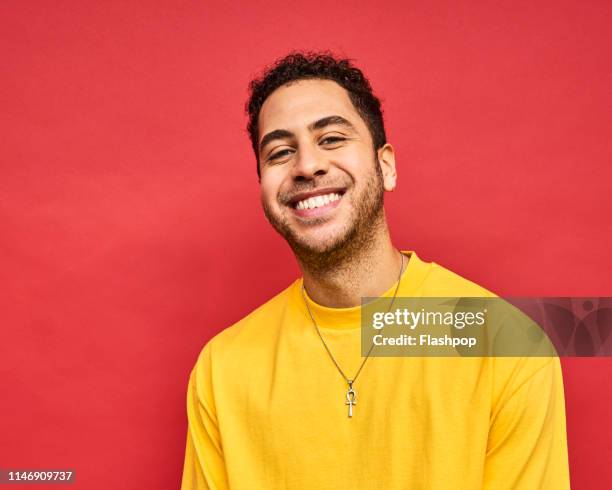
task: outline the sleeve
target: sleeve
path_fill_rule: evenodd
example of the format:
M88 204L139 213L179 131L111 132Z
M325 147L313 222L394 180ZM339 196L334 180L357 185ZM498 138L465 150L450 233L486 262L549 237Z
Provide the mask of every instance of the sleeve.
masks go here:
M211 376L210 343L206 345L190 375L187 393L187 411L188 427L181 490L225 490L229 487L212 391Z
M501 490L505 489L522 490L564 490L570 488L567 446L564 393L561 366L558 357L552 357L525 378L509 385L509 389L502 396L497 407L492 414L485 462L483 488L487 490ZM534 357L528 361L535 361Z

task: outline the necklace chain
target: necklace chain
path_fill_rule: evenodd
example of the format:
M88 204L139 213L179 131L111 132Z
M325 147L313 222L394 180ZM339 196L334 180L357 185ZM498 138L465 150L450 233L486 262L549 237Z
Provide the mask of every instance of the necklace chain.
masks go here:
M321 340L330 358L333 362L339 372L348 384L351 391L353 385L369 357L375 344L373 342L365 357L353 378L348 378L335 359L323 337L311 311L305 296L305 290L303 282L301 290L303 299L310 317ZM396 298L399 288L404 266L404 256L400 251L401 259L401 263L399 275L396 288L395 289L394 294L389 307L389 311L390 311Z

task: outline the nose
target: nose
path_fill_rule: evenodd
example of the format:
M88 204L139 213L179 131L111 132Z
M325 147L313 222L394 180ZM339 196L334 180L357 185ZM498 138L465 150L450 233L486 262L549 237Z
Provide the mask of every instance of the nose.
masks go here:
M313 180L316 176L323 176L328 172L329 166L328 160L315 146L315 148L305 145L300 145L294 163L292 170L292 176L295 181Z

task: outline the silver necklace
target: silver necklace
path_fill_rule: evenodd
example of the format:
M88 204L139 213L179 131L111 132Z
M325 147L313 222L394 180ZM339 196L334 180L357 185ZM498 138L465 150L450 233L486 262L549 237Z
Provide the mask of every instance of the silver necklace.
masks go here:
M302 281L301 293L307 310L315 328L330 358L333 362L339 372L348 384L348 389L346 393L346 400L345 405L348 405L348 417L353 417L353 406L357 404L356 396L356 392L353 386L357 378L369 357L375 344L373 343L353 378L348 378L343 371L334 357L324 339L309 307L308 302L305 296L305 289ZM400 285L404 264L404 256L400 251L401 259L401 263L399 275L397 283L392 300L389 307L389 312L394 302Z

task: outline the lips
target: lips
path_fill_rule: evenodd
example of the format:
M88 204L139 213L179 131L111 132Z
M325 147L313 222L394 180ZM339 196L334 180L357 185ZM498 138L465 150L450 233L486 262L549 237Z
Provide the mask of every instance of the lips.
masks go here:
M333 196L334 194L340 197L345 193L346 189L341 187L331 187L329 188L325 188L319 189L315 191L299 193L294 196L290 199L288 204L293 208L297 208L298 204L303 203L314 200L320 200L316 198L323 198L327 196Z
M341 197L338 193L332 193L330 194L320 195L303 200L299 201L295 206L296 209L312 209L324 206L332 202L338 201Z
M290 204L294 214L301 218L320 217L329 213L340 204L345 191L338 188L321 189L315 192L297 194L291 201Z

